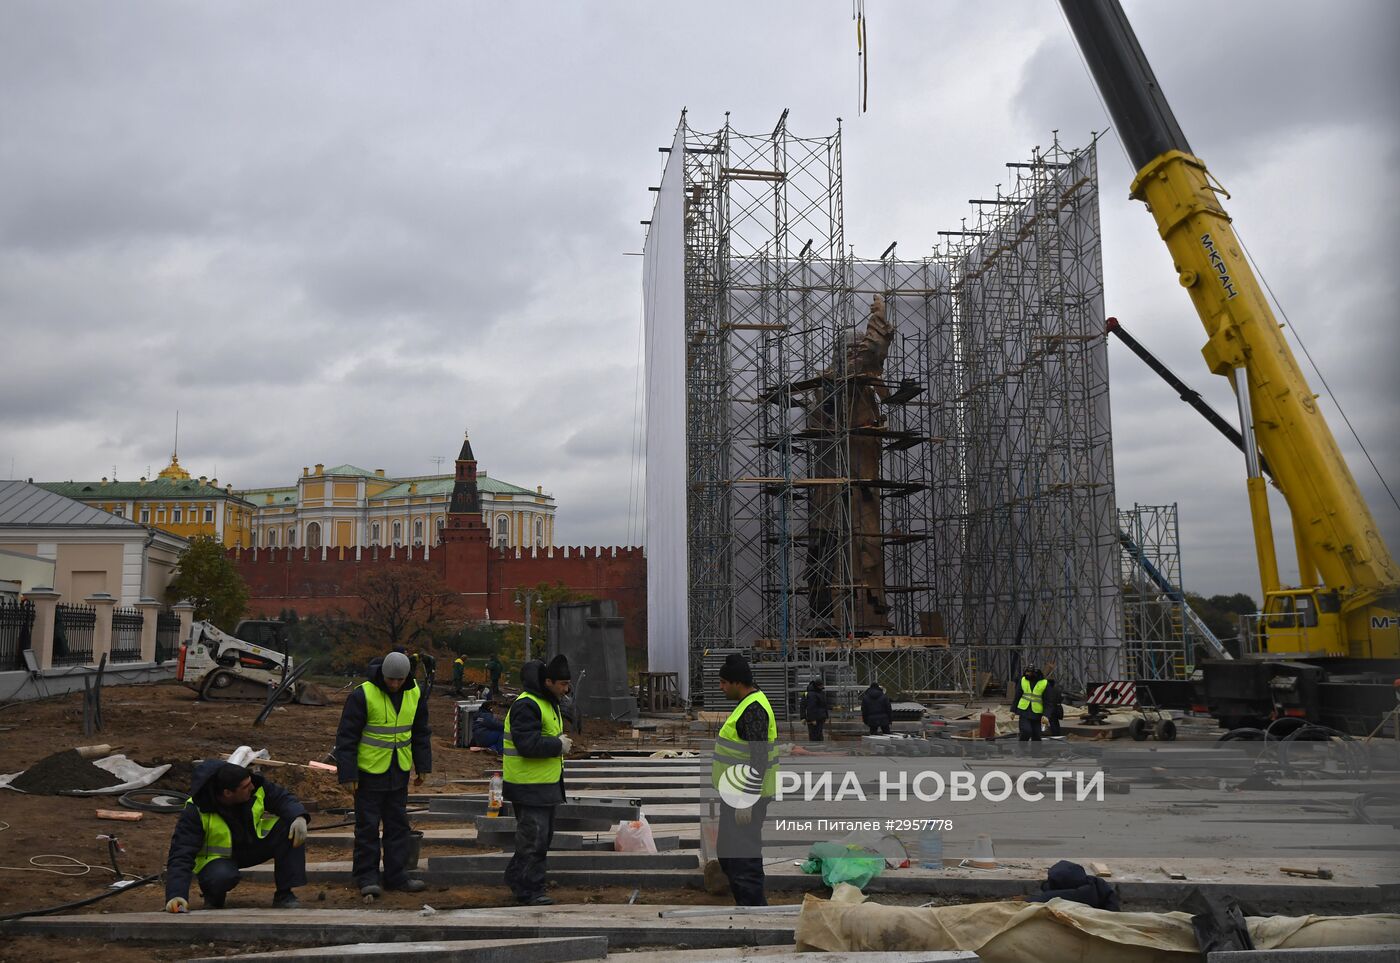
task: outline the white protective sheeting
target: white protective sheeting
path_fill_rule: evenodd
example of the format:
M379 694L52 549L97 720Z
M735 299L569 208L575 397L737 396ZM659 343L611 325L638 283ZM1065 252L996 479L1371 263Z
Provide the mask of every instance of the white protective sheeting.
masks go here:
M1056 898L1047 903L995 902L927 908L888 906L867 902L855 888L841 884L829 902L810 895L805 897L795 934L798 952L973 950L984 963L1019 963L1028 959L1043 963L1196 963L1203 961L1188 913L1111 912ZM1257 949L1386 944L1400 939L1400 914L1374 914L1362 916L1248 917L1247 926Z
M122 781L111 786L88 790L66 790L71 795L108 795L126 792L148 786L157 781L171 768L170 763L155 767L144 767L121 754L116 754L92 761L93 765L106 770ZM0 775L0 788L14 788L9 784L23 772Z
M645 551L647 558L647 613L648 669L653 672L678 672L681 698L689 699L688 644L686 457L684 227L685 140L683 123L677 130L661 182L644 249L643 269L646 395Z

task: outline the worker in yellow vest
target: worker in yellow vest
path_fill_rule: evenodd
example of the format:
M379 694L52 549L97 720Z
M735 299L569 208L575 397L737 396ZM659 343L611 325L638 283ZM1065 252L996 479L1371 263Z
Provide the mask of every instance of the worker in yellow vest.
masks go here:
M408 877L407 866L411 837L407 806L410 773L414 773L414 784L421 787L424 775L432 770L428 701L411 675L410 658L397 650L371 662L371 678L352 690L345 703L336 738L335 756L340 782L354 788L355 832L352 872L363 897L380 897L384 888L418 893L427 887L424 881ZM380 830L383 826L382 875L380 869L381 849Z
M275 908L296 908L300 905L293 890L306 882L304 845L308 828L308 811L292 793L241 766L215 759L202 762L194 771L190 793L172 836L166 868L166 910L174 913L187 912L191 878L197 880L207 909L223 909L227 893L240 882L239 869L274 860Z
M775 794L778 766L776 715L765 694L755 686L751 667L741 654L731 652L719 671L720 687L725 697L738 702L717 735L711 783L719 793L721 810L717 844L720 865L726 875L736 905L767 906L762 851L762 829L768 804Z
M1028 668L1019 681L1018 696L1015 702L1015 709L1019 717L1019 742L1033 741L1042 742L1041 719L1045 712L1044 696L1048 683L1037 668L1033 666Z
M511 803L516 824L515 850L503 876L517 904L540 906L554 903L545 892L547 854L553 838L555 808L564 801L563 760L572 747L572 740L564 733L560 702L570 691L571 677L567 659L559 653L548 664L532 659L521 667L522 691L508 709L504 725L502 762L504 799Z

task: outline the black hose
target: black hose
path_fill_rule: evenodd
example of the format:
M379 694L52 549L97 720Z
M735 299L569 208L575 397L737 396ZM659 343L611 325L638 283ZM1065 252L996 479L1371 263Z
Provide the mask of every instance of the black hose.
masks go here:
M79 900L44 908L19 912L0 916L0 922L15 920L28 917L48 915L70 909L82 907L119 894L124 893L160 879L162 874L158 873L139 878L118 889L109 889L96 895Z
M138 789L129 791L119 798L119 804L127 808L147 812L167 814L179 813L184 809L185 803L178 793L161 790ZM168 804L164 805L151 801L146 801L143 797L179 799L179 804Z
M1244 727L1230 730L1220 737L1217 741L1224 742L1237 740L1256 741L1263 740L1267 741L1268 735L1265 730L1249 727Z

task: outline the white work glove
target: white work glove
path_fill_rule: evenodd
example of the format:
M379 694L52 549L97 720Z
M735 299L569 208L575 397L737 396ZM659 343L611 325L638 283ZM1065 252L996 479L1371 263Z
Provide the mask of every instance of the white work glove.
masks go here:
M566 756L568 755L572 748L573 744L572 740L566 735L559 736L562 747L562 751L561 755Z
M165 905L165 911L172 913L184 913L188 912L188 899L181 897L176 897L169 900Z
M753 817L753 810L750 808L736 810L735 817L736 824L743 826L749 826Z
M294 849L303 846L306 840L308 831L307 821L304 816L298 816L290 825L288 835Z

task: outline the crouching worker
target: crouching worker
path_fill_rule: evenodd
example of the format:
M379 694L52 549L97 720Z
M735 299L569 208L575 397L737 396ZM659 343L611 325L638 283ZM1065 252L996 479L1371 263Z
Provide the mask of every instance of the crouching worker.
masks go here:
M191 877L198 881L206 909L223 909L227 893L239 884L240 869L273 860L275 888L273 907L291 909L300 905L292 889L306 883L305 841L307 834L308 811L292 793L241 766L209 759L195 769L190 795L175 827L170 846L166 871L166 910L174 913L187 912Z
M503 752L504 732L504 724L496 715L496 703L486 702L481 706L472 722L469 746L482 748L499 755Z

